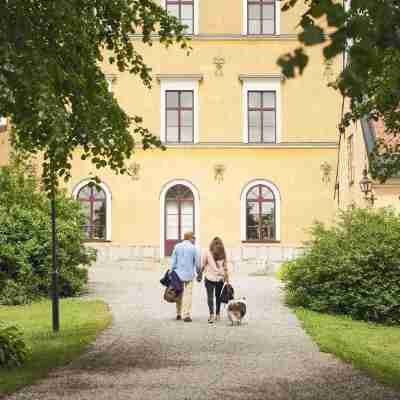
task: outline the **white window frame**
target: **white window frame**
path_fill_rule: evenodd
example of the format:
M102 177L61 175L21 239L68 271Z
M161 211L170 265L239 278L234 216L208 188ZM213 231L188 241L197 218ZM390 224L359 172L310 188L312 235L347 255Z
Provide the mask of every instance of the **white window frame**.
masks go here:
M247 241L247 231L246 227L247 219L246 207L247 197L248 192L254 187L260 185L266 186L273 192L275 199L275 224L276 236L275 241L281 241L281 198L279 189L271 182L267 180L263 179L260 179L249 182L243 189L241 195L241 241L243 242ZM255 244L258 242L254 242Z
M198 35L199 33L199 7L200 0L193 0L194 2L194 12L193 31L193 35ZM161 5L165 10L167 1L165 0L161 0ZM192 35L190 32L188 35Z
M85 186L91 183L96 184L103 189L106 195L106 241L112 241L112 195L110 190L106 184L102 182L101 183L97 183L92 179L89 178L82 181L77 184L74 188L72 192L72 197L76 200L81 189Z
M177 185L182 185L188 188L192 191L194 198L195 227L194 232L196 239L196 247L201 248L200 241L200 197L198 189L193 185L190 181L182 179L177 179L167 182L163 187L160 194L160 257L163 258L165 257L165 202L167 193L169 189Z
M281 78L279 75L278 77L248 78L242 78L243 82L242 94L243 112L243 143L249 143L248 130L248 91L270 91L275 92L276 96L276 134L275 143L281 143L281 125L282 127L281 112L282 101L281 94ZM261 142L260 145L264 144L267 145L271 142Z
M161 129L160 136L162 143L167 144L166 139L166 91L193 91L193 143L199 143L199 93L199 80L175 79L160 79L161 86L160 112L161 118L160 125ZM188 143L181 143L184 144L190 144Z
M263 34L260 36L275 36L280 35L281 23L281 0L275 0L275 33L274 35L270 34ZM247 19L248 15L248 0L242 0L242 13L243 17L242 24L242 34L248 36L246 35L253 36L258 36L256 35L249 35L248 32L248 23Z

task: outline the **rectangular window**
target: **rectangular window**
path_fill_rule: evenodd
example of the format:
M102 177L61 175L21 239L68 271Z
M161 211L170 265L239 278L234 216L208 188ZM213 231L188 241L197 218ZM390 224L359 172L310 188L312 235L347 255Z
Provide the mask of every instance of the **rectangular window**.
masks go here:
M187 34L194 34L194 0L166 0L166 8L170 15L175 16L180 22L182 24L187 26L186 31Z
M193 91L174 91L166 91L166 143L194 143L194 96Z
M350 186L354 183L354 161L353 142L354 138L353 135L352 135L347 138L347 143L348 163L348 180Z
M276 34L276 7L275 0L248 0L247 5L247 33L250 35L271 35Z
M276 142L276 93L273 91L248 91L248 143L272 143Z

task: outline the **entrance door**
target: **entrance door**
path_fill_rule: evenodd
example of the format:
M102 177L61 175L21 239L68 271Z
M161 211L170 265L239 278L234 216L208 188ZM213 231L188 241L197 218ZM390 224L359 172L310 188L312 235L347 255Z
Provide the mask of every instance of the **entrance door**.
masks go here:
M195 232L195 222L194 197L192 191L184 185L176 185L169 189L166 195L165 208L165 225L166 229L165 236L165 256L171 256L175 245L182 240L185 232Z

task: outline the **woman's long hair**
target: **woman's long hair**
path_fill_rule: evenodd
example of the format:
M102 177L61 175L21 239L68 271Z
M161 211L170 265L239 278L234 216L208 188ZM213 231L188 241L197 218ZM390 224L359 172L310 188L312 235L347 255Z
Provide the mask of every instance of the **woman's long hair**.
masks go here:
M226 261L226 254L223 242L222 241L219 237L215 237L212 241L210 245L210 251L215 261L219 261L222 260Z

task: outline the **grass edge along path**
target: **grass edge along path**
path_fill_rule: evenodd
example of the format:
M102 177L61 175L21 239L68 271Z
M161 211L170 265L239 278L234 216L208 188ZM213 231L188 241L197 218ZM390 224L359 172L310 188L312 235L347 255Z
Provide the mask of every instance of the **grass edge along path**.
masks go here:
M350 363L356 368L364 372L381 383L386 384L396 389L400 389L400 326L388 326L353 320L349 317L317 313L303 308L296 308L295 312L307 333L314 339L322 352L332 353L342 360Z
M0 369L0 397L12 393L21 388L47 376L50 371L57 367L64 366L81 355L100 333L110 326L112 318L109 308L104 302L95 300L69 299L63 299L60 304L61 314L61 328L58 334L52 333L51 320L51 301L45 301L24 306L0 306L0 320L8 324L17 326L23 331L25 340L33 352L29 361L20 368Z

